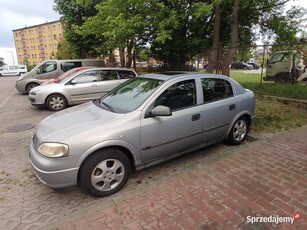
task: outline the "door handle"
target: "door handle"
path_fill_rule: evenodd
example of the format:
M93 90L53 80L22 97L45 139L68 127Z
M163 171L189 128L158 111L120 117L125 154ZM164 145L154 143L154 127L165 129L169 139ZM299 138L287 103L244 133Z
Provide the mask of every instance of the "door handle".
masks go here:
M99 85L94 84L90 85L93 87L97 87Z
M236 104L233 104L229 106L229 110L234 110L236 106L234 105Z
M195 121L200 119L200 114L196 114L192 116L192 121Z

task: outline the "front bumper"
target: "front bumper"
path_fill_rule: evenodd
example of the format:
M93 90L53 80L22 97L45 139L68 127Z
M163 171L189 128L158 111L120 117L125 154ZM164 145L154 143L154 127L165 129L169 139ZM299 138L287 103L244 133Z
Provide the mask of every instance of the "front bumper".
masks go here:
M79 168L77 167L70 167L59 169L59 165L63 165L62 161L66 161L61 158L48 158L43 156L34 149L33 140L32 138L29 145L29 159L31 164L38 179L43 183L53 188L64 188L76 185L77 183L78 172ZM51 169L56 168L58 169Z
M39 106L44 105L44 100L39 100L37 96L35 95L33 95L29 94L28 97L28 99L32 105Z
M22 81L16 81L15 86L15 87L17 90L18 91L21 93L26 93L25 89L25 85L26 86L24 81L20 80Z

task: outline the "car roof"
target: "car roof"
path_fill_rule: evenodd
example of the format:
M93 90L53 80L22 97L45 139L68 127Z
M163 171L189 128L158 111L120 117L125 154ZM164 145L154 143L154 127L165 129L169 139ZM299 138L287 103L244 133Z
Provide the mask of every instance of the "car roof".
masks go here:
M176 78L188 76L198 76L212 78L224 78L230 79L229 77L222 75L215 74L202 72L197 72L179 71L169 71L165 72L153 73L145 74L138 77L140 77L153 79L162 80L164 81Z
M123 70L128 71L132 71L136 72L134 71L136 70L127 68L119 67L90 67L90 69L101 70Z

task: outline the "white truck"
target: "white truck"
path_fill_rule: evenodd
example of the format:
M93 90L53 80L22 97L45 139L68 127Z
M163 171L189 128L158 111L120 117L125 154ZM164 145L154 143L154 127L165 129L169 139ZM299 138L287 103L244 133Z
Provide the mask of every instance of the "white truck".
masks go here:
M15 75L20 76L20 75L25 73L29 71L27 71L27 66L25 65L5 65L0 67L0 77L4 76Z
M303 57L301 52L293 51L280 51L274 53L271 58L267 61L266 72L266 76L262 78L265 81L273 81L283 83L291 83L303 81L307 80L307 74L305 71L305 67L303 64Z

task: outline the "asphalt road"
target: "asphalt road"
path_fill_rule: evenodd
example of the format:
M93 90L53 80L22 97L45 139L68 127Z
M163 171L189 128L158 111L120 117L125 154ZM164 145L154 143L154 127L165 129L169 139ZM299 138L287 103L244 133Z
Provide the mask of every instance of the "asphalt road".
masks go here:
M0 229L36 229L52 222L88 208L102 204L124 199L129 195L146 188L155 187L163 182L189 171L196 165L203 164L209 164L227 156L227 151L236 147L231 147L221 144L208 148L204 151L193 153L175 160L158 165L142 171L133 173L126 187L115 195L104 198L95 198L83 192L78 186L64 190L56 191L42 184L35 176L28 159L28 144L33 132L35 125L44 118L53 113L45 109L31 106L26 95L18 93L15 88L15 84L17 77L2 77L0 80Z

